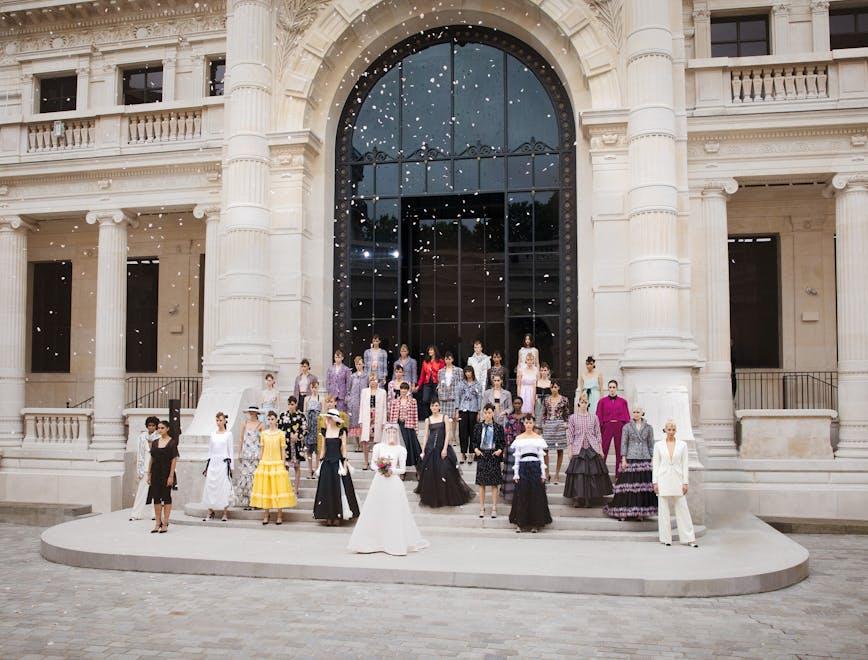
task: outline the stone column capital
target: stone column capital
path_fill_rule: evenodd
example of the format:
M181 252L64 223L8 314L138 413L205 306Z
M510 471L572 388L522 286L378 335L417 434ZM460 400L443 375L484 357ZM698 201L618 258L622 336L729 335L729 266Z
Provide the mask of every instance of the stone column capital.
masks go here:
M824 12L829 10L830 0L811 0L810 4L810 8L812 12Z
M710 21L710 10L706 7L700 7L693 10L692 15L694 19L694 22L706 22Z
M221 213L221 204L214 202L209 202L194 206L193 213L194 217L198 219L205 219L207 224L214 221L219 221Z
M0 216L0 231L15 231L21 229L34 231L38 229L38 225L27 221L16 215L10 215L6 216Z
M826 191L828 197L830 197L836 194L856 191L863 192L868 191L868 172L859 172L857 173L843 173L835 175Z
M137 226L137 222L120 209L112 209L110 210L97 210L89 211L86 215L86 222L92 225L97 224L101 225L114 224L126 226Z
M703 197L720 196L726 198L730 197L738 190L739 184L734 178L719 178L700 181L697 186L700 190Z

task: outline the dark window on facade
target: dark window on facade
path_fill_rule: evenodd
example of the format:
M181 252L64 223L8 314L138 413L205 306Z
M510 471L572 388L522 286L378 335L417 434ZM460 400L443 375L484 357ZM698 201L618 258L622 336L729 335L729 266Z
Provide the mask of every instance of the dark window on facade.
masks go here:
M72 264L68 261L33 263L31 343L31 373L68 373L70 369L71 299Z
M39 80L39 113L45 113L58 112L75 110L77 106L77 76L70 75L50 78L43 78Z
M768 17L761 15L750 15L748 16L711 18L711 52L713 57L732 57L769 55L769 40Z
M224 93L224 80L226 67L226 63L225 59L215 59L210 61L209 66L209 96L222 96Z
M777 236L734 236L729 238L730 323L731 331L733 368L779 368L781 364L780 353L780 323L779 242Z
M832 49L840 49L868 47L868 6L845 9L838 9L829 12L830 30L830 44Z
M157 102L161 102L163 94L163 67L147 67L142 69L128 70L123 71L123 104L132 105Z
M127 321L126 344L126 372L156 372L158 368L157 352L159 261L156 257L130 258L127 263Z
M572 378L578 369L574 356L576 319L574 261L576 255L574 129L569 101L551 66L524 44L504 34L483 28L452 27L412 37L381 57L358 82L341 116L337 150L335 277L335 338L346 353L361 354L375 331L382 337L384 347L395 355L402 341L421 353L429 343L455 352L456 364L465 364L475 339L482 339L486 352L501 351L506 367L513 368L522 335L531 332L544 360L551 364L557 377Z

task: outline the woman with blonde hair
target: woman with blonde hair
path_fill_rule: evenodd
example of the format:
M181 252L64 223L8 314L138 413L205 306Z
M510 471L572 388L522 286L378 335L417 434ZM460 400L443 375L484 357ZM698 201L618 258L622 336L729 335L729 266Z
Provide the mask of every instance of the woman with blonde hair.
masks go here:
M665 439L655 443L652 464L652 476L653 488L658 497L659 507L658 522L659 541L666 546L672 546L672 536L670 511L674 509L679 540L680 543L693 547L697 547L692 521L686 497L689 487L688 464L688 448L686 443L675 438L676 426L674 420L668 420L664 427Z
M620 469L614 489L614 497L609 505L603 509L608 516L622 520L633 519L640 520L657 515L658 507L658 499L652 486L652 460L654 452L654 436L653 429L644 419L644 409L638 405L634 405L632 411L632 421L624 426L621 437L621 462Z

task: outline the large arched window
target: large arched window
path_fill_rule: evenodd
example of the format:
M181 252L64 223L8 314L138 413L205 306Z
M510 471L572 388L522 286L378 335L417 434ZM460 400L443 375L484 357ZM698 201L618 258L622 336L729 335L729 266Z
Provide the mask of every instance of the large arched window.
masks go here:
M560 377L575 378L575 127L567 94L551 67L529 47L504 33L484 28L453 26L425 32L397 45L370 66L351 92L340 119L336 146L335 341L346 352L361 354L373 333L379 334L390 352L406 342L415 355L431 343L454 352L463 365L478 337L487 351L500 350L511 369L523 334L532 333L544 359L550 362Z

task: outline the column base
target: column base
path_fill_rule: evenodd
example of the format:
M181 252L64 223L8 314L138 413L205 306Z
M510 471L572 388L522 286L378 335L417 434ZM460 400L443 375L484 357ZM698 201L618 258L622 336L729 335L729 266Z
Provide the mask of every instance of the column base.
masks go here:
M93 449L106 450L115 450L119 449L123 450L126 446L126 427L122 419L120 420L113 419L107 420L102 420L94 419L93 426L93 433L90 445Z
M706 453L710 457L734 457L738 455L735 432L735 419L730 370L709 371L707 366L700 374L699 382L700 394L700 425Z

